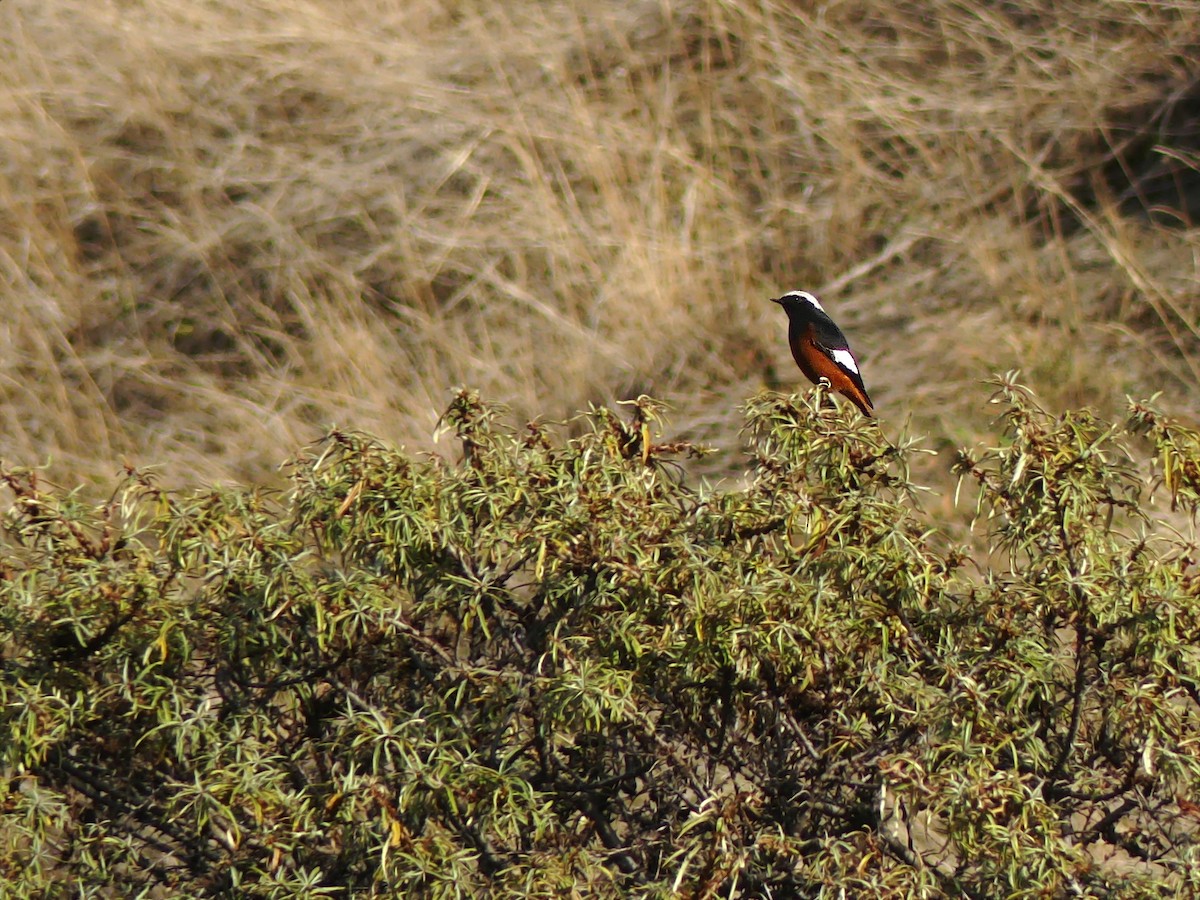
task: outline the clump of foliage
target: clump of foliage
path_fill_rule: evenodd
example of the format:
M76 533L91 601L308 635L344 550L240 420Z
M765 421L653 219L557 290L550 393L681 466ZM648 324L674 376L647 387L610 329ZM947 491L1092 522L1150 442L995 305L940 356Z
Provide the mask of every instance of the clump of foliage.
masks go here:
M932 529L907 472L917 447L823 398L760 394L745 407L753 474L744 485L696 488L678 465L695 447L661 438L658 405L647 399L581 416L569 441L536 423L514 432L496 409L462 392L444 417L461 444L461 460L406 455L361 434L335 432L290 465L293 487L284 497L238 488L172 495L135 470L103 505L40 484L33 471L3 471L12 498L0 560L0 874L13 896L479 896L1007 896L1016 893L1121 897L1197 888L1199 615L1194 546L1149 510L1164 491L1180 525L1199 503L1200 436L1143 404L1115 426L1082 411L1052 417L1011 381L998 383L1004 435L995 448L960 454L955 466L979 513L976 545L957 547Z

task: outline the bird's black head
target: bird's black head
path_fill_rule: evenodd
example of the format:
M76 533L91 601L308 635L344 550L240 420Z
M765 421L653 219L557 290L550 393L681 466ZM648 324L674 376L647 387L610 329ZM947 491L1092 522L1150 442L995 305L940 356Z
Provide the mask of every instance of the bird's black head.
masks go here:
M780 304L788 314L790 318L806 318L814 312L825 312L819 301L813 294L803 291L791 291L778 298L771 298L773 302Z

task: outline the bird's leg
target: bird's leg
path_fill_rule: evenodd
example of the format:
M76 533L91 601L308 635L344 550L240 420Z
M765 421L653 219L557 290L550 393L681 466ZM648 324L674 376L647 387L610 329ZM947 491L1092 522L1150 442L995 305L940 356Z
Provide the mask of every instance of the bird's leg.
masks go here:
M832 383L829 378L823 376L817 381L817 386L820 390L820 405L837 410L837 404L834 399L833 392Z

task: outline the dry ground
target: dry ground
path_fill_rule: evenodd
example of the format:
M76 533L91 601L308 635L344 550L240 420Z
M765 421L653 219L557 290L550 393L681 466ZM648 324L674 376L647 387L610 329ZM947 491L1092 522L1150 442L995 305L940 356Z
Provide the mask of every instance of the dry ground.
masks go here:
M425 449L455 385L470 385L526 416L566 417L580 407L650 392L673 403L675 429L722 448L738 445L739 402L764 386L790 389L801 382L786 353L782 313L765 299L791 287L818 289L855 344L886 430L910 424L940 450L990 434L985 377L1015 367L1048 404L1120 409L1124 396L1163 392L1162 405L1188 416L1197 412L1200 231L1190 227L1198 208L1200 2L791 2L779 0L545 0L208 0L10 0L0 5L0 455L7 464L49 464L58 482L108 481L123 461L159 466L171 483L269 479L283 459L331 422ZM710 471L740 468L736 457L717 455Z

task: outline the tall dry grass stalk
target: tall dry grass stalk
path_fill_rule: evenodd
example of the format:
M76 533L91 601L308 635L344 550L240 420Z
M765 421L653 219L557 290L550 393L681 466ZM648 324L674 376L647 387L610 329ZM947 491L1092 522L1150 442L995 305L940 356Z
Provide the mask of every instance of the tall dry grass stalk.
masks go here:
M454 385L467 384L527 415L565 416L585 405L650 392L673 402L675 426L716 445L736 444L737 403L761 387L800 383L785 351L782 316L765 299L786 288L832 288L827 303L854 341L886 428L911 415L937 445L972 439L988 415L979 379L1016 366L1049 403L1112 406L1126 393L1167 392L1167 406L1195 412L1198 233L1129 217L1093 178L1132 117L1156 109L1195 80L1200 3L1079 2L1014 5L974 2L796 4L761 0L655 0L623 3L256 0L252 3L12 0L0 6L0 395L5 425L0 453L7 461L45 463L64 481L106 477L124 460L162 466L171 480L265 479L280 460L330 422L425 446Z

